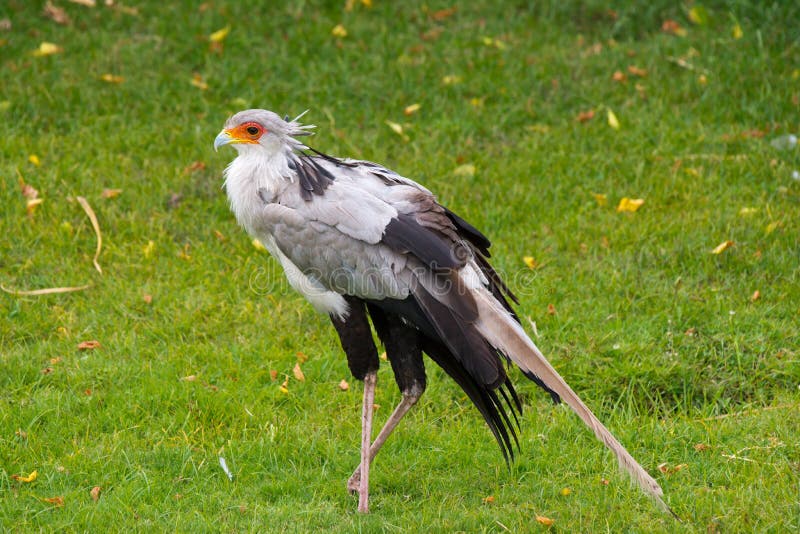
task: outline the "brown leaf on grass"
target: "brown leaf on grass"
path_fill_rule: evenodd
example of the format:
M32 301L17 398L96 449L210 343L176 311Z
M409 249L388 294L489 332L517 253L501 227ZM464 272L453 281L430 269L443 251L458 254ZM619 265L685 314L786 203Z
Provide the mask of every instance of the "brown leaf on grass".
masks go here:
M734 241L728 240L726 240L715 247L711 252L711 253L716 255L720 254L735 244Z
M88 341L83 341L78 344L77 347L78 350L93 350L102 346L97 340L86 340Z
M669 466L667 462L658 465L658 469L663 473L668 475L673 474L683 469L688 467L688 464L680 464L673 466Z
M756 300L760 299L761 295L759 290L755 290L750 299L753 302L758 301Z
M299 363L304 363L308 361L309 357L305 354L302 352L298 351L297 353L296 351L296 358Z
M195 375L186 375L188 376L181 377L179 380L181 381L192 382L196 381L198 377Z
M581 111L576 117L576 120L581 123L585 123L593 119L595 115L595 111L593 110Z
M550 518L544 516L536 515L535 520L539 523L545 526L551 526L554 524L554 520Z
M55 496L57 497L45 498L41 499L45 502L55 505L57 507L63 507L64 505L64 498L61 496Z
M638 67L633 65L628 65L627 69L630 74L638 77L642 77L642 78L647 76L647 70L639 68Z
M269 369L269 374L272 381L273 381L277 380L278 372L277 370L271 369L270 371Z
M438 10L431 13L431 18L436 21L441 21L446 19L454 15L457 11L457 7L455 6L449 8Z
M100 486L94 486L90 491L90 495L93 501L96 502L98 501L100 496L101 488Z
M84 197L80 196L75 197L89 218L95 233L97 241L96 251L93 260L93 264L98 272L102 275L102 269L99 264L98 260L102 247L102 237L97 218L92 208Z
M199 73L194 73L190 81L191 85L203 91L208 89L208 85L203 78Z
M666 33L678 36L683 37L687 35L687 31L681 27L679 23L670 19L666 19L662 24L661 30Z
M547 305L547 314L551 315L555 315L556 314L556 310L555 306L551 303Z
M122 193L122 189L117 189L105 188L101 193L101 197L105 199L110 199L115 198L121 194Z
M483 501L484 504L491 504L495 502L495 497L492 495L491 495L484 498Z
M206 165L203 161L194 161L188 165L182 170L184 175L192 173L206 169Z
M524 256L523 258L523 262L528 268L532 270L539 266L537 262L534 257L528 256Z
M296 380L303 382L305 381L305 376L301 368L299 363L296 363L292 371L294 376Z
M54 365L55 365L61 362L62 360L62 359L59 355L59 357L50 358L49 362Z
M27 183L20 177L18 181L21 191L22 195L27 199L34 199L38 198L39 192L34 187Z
M37 479L39 471L35 470L26 476L13 474L10 476L13 480L24 483L29 483L33 482Z
M618 70L613 73L612 78L615 82L617 82L622 83L627 82L627 76L622 72Z
M349 389L349 385L347 381L343 379L342 379L338 385L339 389L343 391L348 391Z
M608 203L608 199L606 194L602 193L591 193L592 197L593 196L597 203L599 207L605 207Z
M41 205L45 200L41 198L36 198L34 199L30 199L26 201L26 212L28 216L32 218L34 212L37 206Z
M703 452L712 448L708 445L703 443L698 443L694 445L694 449L698 452Z
M42 375L43 374L49 374L53 372L53 368L51 367L46 367L41 370Z
M150 304L151 304L153 299L152 295L148 294L144 294L143 297L142 296L144 302L149 305Z
M417 103L415 103L405 107L403 111L404 115L408 116L412 115L418 111L421 107L421 104Z
M611 483L610 482L608 479L604 478L603 477L600 481L601 484L607 486Z
M47 288L35 290L16 290L7 288L0 284L0 290L1 290L7 293L19 296L35 296L53 294L73 292L88 289L91 285L87 285L76 287L61 287Z

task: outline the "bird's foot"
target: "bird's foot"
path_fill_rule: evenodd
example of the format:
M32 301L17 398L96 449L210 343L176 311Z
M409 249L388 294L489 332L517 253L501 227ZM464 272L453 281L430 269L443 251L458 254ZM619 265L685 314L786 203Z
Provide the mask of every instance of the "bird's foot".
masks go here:
M355 471L349 479L347 483L347 489L350 494L354 495L359 493L361 477L361 470L359 466Z

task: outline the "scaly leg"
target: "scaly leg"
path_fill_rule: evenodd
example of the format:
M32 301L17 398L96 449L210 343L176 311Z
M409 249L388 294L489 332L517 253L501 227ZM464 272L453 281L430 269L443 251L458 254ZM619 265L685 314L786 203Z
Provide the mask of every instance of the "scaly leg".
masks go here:
M359 500L358 507L358 512L363 513L368 513L369 470L370 462L370 447L375 391L378 374L374 371L369 371L364 379L364 391L362 411L361 461L360 468L362 475L358 487Z
M360 492L361 484L363 482L362 471L363 466L366 465L368 474L369 465L374 459L385 442L399 423L400 421L415 404L422 395L422 391L412 390L414 391L404 393L402 399L393 412L383 427L375 440L369 448L369 454L366 464L363 456L360 464L356 469L348 481L347 487L351 493Z

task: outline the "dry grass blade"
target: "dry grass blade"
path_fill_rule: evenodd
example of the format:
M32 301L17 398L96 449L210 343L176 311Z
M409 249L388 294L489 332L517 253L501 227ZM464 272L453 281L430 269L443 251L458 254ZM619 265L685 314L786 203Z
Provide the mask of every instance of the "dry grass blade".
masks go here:
M88 289L91 285L86 285L74 287L60 287L46 288L34 290L16 290L7 288L0 283L0 290L4 291L4 292L18 296L35 296L53 294L74 292Z
M93 260L93 264L99 273L103 275L102 269L99 264L98 260L102 247L102 237L97 218L92 208L83 196L75 197L88 216L91 222L97 238L97 246Z

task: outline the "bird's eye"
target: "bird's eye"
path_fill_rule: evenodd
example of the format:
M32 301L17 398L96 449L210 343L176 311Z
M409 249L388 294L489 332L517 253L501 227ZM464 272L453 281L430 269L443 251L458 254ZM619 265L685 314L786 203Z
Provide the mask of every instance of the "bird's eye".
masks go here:
M246 131L249 135L254 136L258 134L259 133L259 129L255 126L250 126L246 128Z

